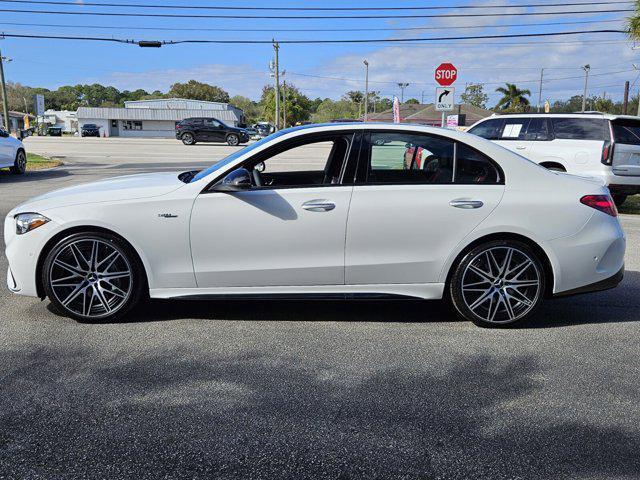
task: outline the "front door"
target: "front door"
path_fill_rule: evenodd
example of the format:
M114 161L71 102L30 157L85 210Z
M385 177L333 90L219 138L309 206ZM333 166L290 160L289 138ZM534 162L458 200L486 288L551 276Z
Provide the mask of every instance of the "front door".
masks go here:
M248 191L228 193L202 193L195 201L191 219L191 245L197 284L199 288L228 287L300 286L344 285L344 251L347 216L353 186L343 184L343 169L352 144L353 134L334 134L330 136L310 137L283 147L277 145L245 162L243 167L253 172L254 186Z
M489 215L502 198L504 187L501 172L488 158L465 144L434 135L397 132L373 132L364 144L357 180L352 197L347 229L345 260L345 276L347 285L384 284L422 284L438 282L445 262L458 243Z
M225 134L224 127L218 120L209 118L210 119L204 119L202 130L203 136L205 140L215 142L224 142L226 139Z

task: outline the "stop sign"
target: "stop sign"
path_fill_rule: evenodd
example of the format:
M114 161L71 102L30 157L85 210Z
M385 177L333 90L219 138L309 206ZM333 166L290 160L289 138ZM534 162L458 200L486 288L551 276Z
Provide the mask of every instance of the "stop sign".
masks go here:
M443 86L449 86L453 84L457 78L457 69L453 64L449 63L442 63L436 68L435 73L435 78L436 82Z

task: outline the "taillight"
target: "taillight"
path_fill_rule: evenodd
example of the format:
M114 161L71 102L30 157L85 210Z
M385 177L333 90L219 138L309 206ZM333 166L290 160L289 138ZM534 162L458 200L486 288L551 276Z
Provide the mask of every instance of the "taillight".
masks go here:
M586 195L581 198L580 201L583 204L600 211L612 216L616 218L618 213L614 201L610 195Z
M175 128L177 129L181 129L182 127L182 125L181 124L177 124Z
M602 152L601 163L605 164L606 165L612 165L613 157L614 144L613 143L609 141L605 141L604 144Z

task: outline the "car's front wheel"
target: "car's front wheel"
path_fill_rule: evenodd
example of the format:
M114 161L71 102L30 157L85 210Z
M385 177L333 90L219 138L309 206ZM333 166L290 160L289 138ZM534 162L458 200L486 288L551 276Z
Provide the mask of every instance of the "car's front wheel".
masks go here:
M23 150L19 150L16 155L13 167L10 168L11 172L15 174L23 174L26 172L27 160L26 154Z
M228 145L232 146L236 146L240 143L238 135L234 134L229 134L227 137L227 141Z
M51 249L46 257L42 271L42 282L46 293L56 310L72 318L83 321L114 321L125 315L141 298L144 282L143 268L131 247L117 236L100 232L76 233L62 239Z
M491 327L511 325L524 320L532 315L541 303L545 289L545 279L543 266L536 253L527 244L517 241L490 241L474 248L466 254L455 268L450 284L450 294L453 305L458 313L464 318L478 325Z
M194 135L192 133L186 132L188 133L184 133L181 137L183 144L188 145L193 145L196 143Z

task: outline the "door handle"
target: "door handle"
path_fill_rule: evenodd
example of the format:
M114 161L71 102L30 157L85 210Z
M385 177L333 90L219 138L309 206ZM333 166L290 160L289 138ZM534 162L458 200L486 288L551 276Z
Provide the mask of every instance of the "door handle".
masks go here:
M484 204L481 200L477 200L457 199L449 202L449 205L456 208L467 209L474 209L481 208Z
M523 150L527 148L526 146L522 145L518 145L517 144L516 149L521 150Z
M330 211L336 208L335 203L329 200L311 200L302 204L302 208L309 211L316 212Z

